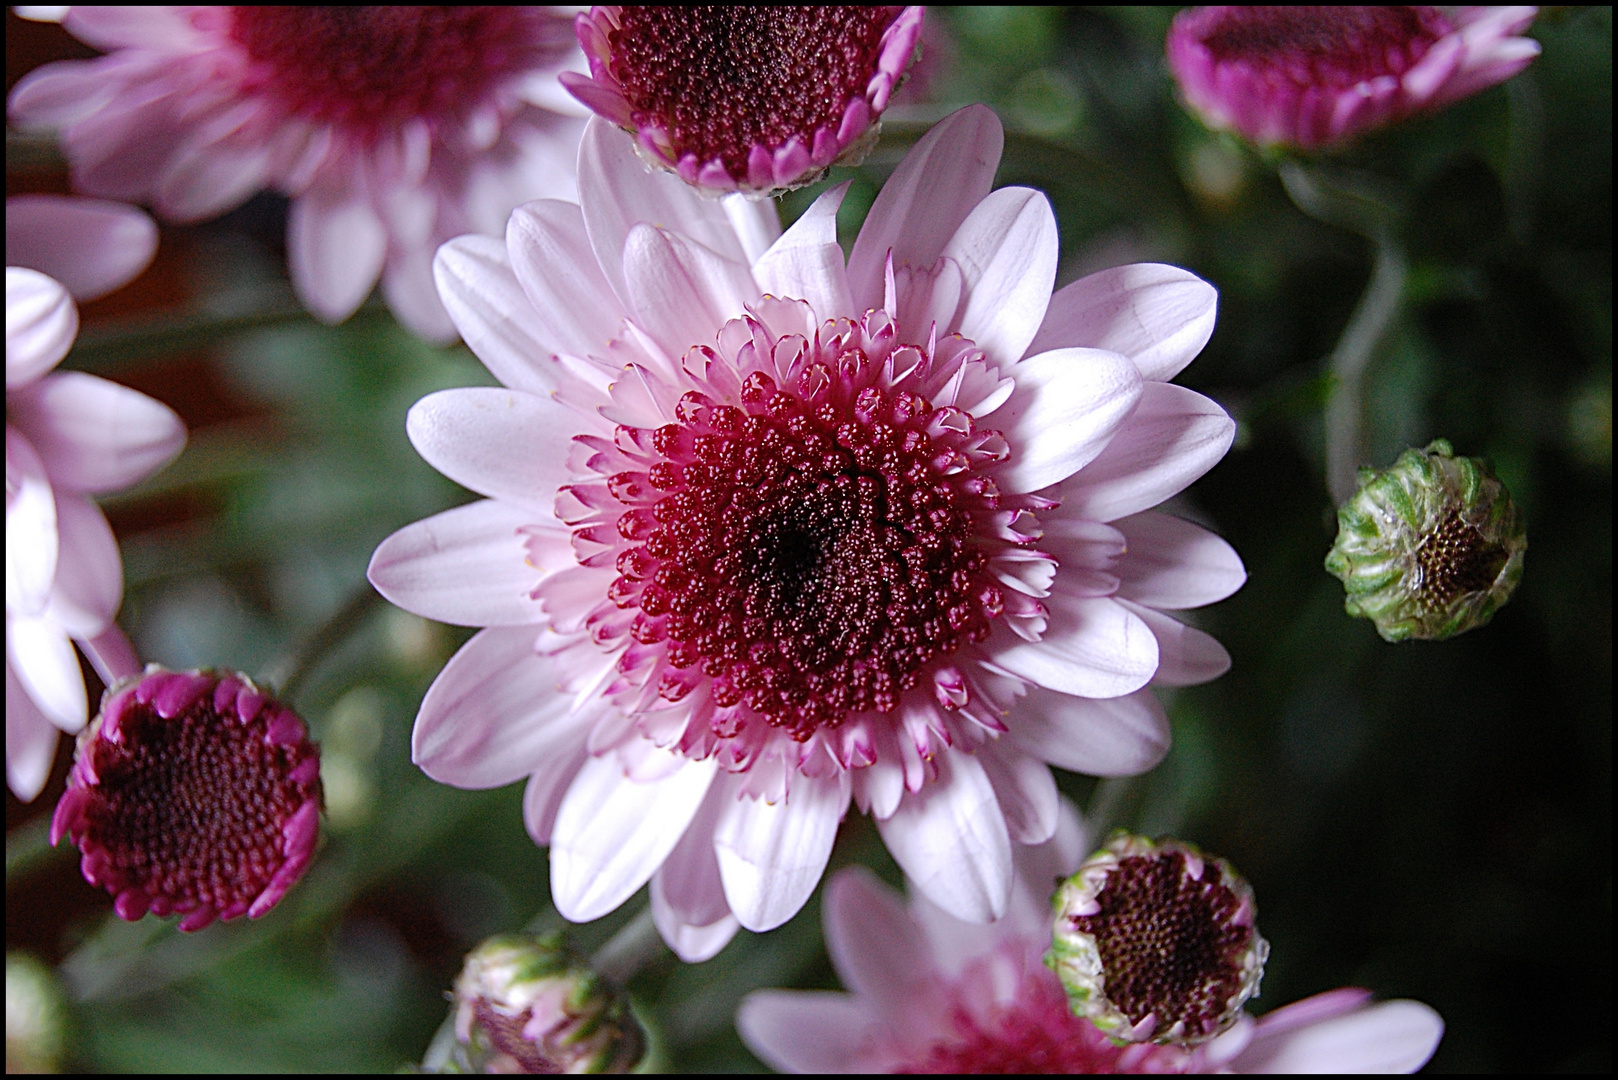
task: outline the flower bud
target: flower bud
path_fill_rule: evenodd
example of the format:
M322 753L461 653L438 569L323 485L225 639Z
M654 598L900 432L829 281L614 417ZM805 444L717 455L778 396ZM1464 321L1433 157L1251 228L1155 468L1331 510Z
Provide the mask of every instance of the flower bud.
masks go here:
M1052 947L1045 960L1062 982L1072 1014L1088 1020L1117 1043L1202 1044L1235 1024L1246 1001L1257 994L1268 947L1254 926L1255 906L1251 890L1226 862L1175 840L1152 841L1120 832L1059 887L1051 902L1056 915Z
M100 714L80 737L73 769L52 821L52 844L69 834L82 853L81 870L88 881L110 891L118 916L133 922L147 913L184 915L178 927L185 932L244 915L257 919L274 907L307 868L317 840L322 795L318 752L300 719L243 675L206 671L172 672L150 664L142 674L124 681L104 695Z
M1525 526L1506 489L1479 459L1455 456L1449 442L1437 439L1424 450L1409 449L1385 472L1362 468L1358 493L1338 511L1339 535L1325 562L1326 569L1345 583L1347 613L1373 620L1380 635L1389 642L1417 639L1443 640L1488 623L1497 608L1508 600L1521 578L1527 544Z
M625 995L571 954L558 933L540 937L517 934L492 937L469 954L455 988L455 1032L468 1068L481 1072L572 1073L626 1073L635 1067L645 1053L646 1039Z
M58 1071L67 1039L67 1010L64 996L54 973L35 957L25 952L8 952L6 961L7 1048L7 1073L40 1073Z

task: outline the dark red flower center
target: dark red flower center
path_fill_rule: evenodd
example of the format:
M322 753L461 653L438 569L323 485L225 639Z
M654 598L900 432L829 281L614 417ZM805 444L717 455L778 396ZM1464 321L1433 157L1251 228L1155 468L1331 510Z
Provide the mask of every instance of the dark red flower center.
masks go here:
M535 63L536 50L566 48L558 33L567 29L561 19L553 29L542 11L518 7L332 7L244 6L232 8L231 35L254 63L248 75L249 88L271 94L293 115L374 134L416 117L433 120L467 113L483 102L491 87Z
M1462 594L1484 591L1491 588L1508 559L1508 553L1503 544L1489 542L1482 532L1462 519L1461 514L1452 511L1439 526L1424 538L1415 556L1422 572L1419 593L1423 600L1436 607L1443 607Z
M644 7L622 7L620 28L609 34L612 73L622 86L636 125L658 125L670 136L677 158L691 152L702 165L718 158L734 178L747 176L747 153L756 144L773 151L795 135L807 151L821 128L836 133L849 100L864 94L876 71L882 35L900 9L892 7L739 6L735 7Z
M1316 85L1344 88L1383 75L1399 76L1419 61L1435 42L1451 30L1449 24L1435 8L1412 6L1235 6L1218 9L1219 15L1205 24L1201 38L1217 62L1241 61L1303 86Z
M1200 1033L1214 1031L1243 986L1242 959L1256 934L1250 920L1237 920L1244 900L1222 882L1219 866L1210 859L1203 862L1199 876L1193 876L1186 855L1180 851L1163 851L1156 854L1125 857L1107 876L1096 900L1100 908L1094 915L1069 917L1072 927L1095 938L1101 959L1106 997L1135 1024L1154 1013L1161 1031L1183 1021L1187 1032Z
M646 471L618 473L607 487L629 509L616 520L619 536L637 543L617 556L618 578L608 593L620 608L639 606L630 634L645 646L668 640L662 696L678 701L706 675L719 708L745 704L800 741L858 711L891 711L928 665L987 635L1003 601L975 537L1000 500L993 482L975 474L954 445L972 431L970 418L954 409L935 410L915 394L868 387L840 406L825 386L826 369L816 366L803 379L822 381L814 393L789 394L760 372L746 378L739 407L713 404L694 392L680 401L677 422L638 436L656 458Z

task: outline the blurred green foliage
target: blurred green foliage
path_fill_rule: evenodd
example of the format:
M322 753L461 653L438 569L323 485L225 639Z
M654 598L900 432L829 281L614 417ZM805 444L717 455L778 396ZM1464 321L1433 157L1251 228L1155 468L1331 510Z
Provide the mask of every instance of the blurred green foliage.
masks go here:
M1363 141L1342 161L1387 182L1411 262L1403 312L1368 374L1368 439L1376 465L1439 435L1491 461L1528 517L1531 548L1521 590L1489 627L1449 643L1390 646L1343 612L1341 588L1320 567L1333 535L1321 446L1323 364L1371 272L1364 239L1306 216L1287 199L1271 164L1180 110L1161 55L1168 9L937 8L928 101L896 112L869 163L831 178L855 181L839 224L850 238L882 181L927 122L968 101L988 101L1008 125L1000 182L1047 191L1061 227L1061 283L1121 262L1156 260L1187 266L1220 288L1220 321L1206 352L1178 380L1220 401L1240 422L1236 449L1173 508L1218 527L1248 563L1248 586L1199 618L1231 650L1235 668L1215 683L1169 695L1176 746L1153 774L1128 782L1060 781L1082 805L1101 799L1115 824L1180 835L1229 858L1254 884L1273 951L1260 1010L1343 984L1431 1002L1449 1025L1434 1071L1610 1069L1611 9L1555 8L1532 28L1545 53L1512 83ZM184 938L154 919L130 926L104 916L105 897L69 925L59 974L74 1004L73 1068L120 1071L390 1070L419 1058L446 1011L443 998L464 951L490 932L560 924L549 904L544 856L523 833L519 788L469 793L428 782L410 763L409 727L424 690L464 634L378 605L351 608L353 628L299 684L295 702L325 745L330 827L310 878L267 918ZM178 349L228 409L148 486L107 501L123 536L128 591L123 620L146 657L174 666L222 664L285 678L301 643L368 588L362 573L374 545L396 528L466 498L416 456L403 435L405 410L432 389L491 381L467 350L423 347L374 306L337 329L292 314L276 242L284 207L263 198L195 235L194 286L208 301L179 323L86 338L70 360L168 397L154 366ZM745 934L707 965L656 960L632 984L673 1069L756 1070L731 1025L735 1003L753 987L835 987L820 938L818 899L773 934ZM899 877L868 820L851 815L832 858ZM590 950L630 919L640 900L575 935ZM819 187L786 197L783 217L799 214ZM48 878L62 896L87 889L67 872Z

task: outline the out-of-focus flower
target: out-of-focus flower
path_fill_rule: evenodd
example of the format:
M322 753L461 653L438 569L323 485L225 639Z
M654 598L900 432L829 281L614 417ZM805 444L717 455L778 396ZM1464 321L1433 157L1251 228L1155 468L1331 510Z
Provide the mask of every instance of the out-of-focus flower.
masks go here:
M1235 131L1260 146L1280 144L1309 149L1330 146L1414 113L1440 108L1515 75L1541 51L1538 43L1521 35L1537 13L1536 7L1308 6L1214 6L1187 10L1175 17L1166 42L1167 59L1188 105L1211 127Z
M924 889L911 885L909 906L862 867L845 869L833 877L825 894L825 936L832 963L848 993L766 990L751 993L738 1009L737 1028L752 1052L782 1072L997 1073L1412 1072L1430 1057L1443 1031L1442 1021L1432 1009L1415 1001L1372 1003L1366 991L1347 989L1317 995L1254 1019L1242 1013L1224 1034L1197 1047L1116 1043L1090 1021L1070 1014L1061 982L1040 960L1051 943L1051 914L1044 890L1079 859L1086 842L1076 817L1064 806L1062 822L1050 843L1017 851L1017 883L1005 919L987 926L962 923L930 901Z
M1326 569L1343 581L1347 595L1344 606L1351 616L1370 618L1385 641L1443 640L1487 624L1497 609L1508 600L1521 580L1527 543L1525 523L1506 490L1481 459L1455 456L1451 444L1440 438L1423 450L1409 449L1387 470L1361 469L1359 490L1338 512L1339 534L1325 561Z
M6 953L6 1000L7 1022L6 1059L8 1073L44 1073L58 1071L67 1038L67 1008L60 985L53 971L32 955L20 951Z
M1072 1009L1116 1041L1195 1045L1209 1041L1235 1024L1246 1001L1257 994L1269 948L1254 926L1255 906L1251 889L1224 860L1204 855L1191 846L1172 840L1156 842L1122 833L1084 862L1058 889L1052 901L1056 914L1053 948L1046 961L1060 978Z
M1050 295L1058 256L1054 218L1043 194L1019 187L990 192L1003 132L989 109L968 107L920 139L875 202L846 265L834 231L841 188L824 194L786 234L765 239L770 203L705 200L670 175L647 172L611 126L593 120L580 157L584 206L534 202L514 214L506 245L465 237L440 251L440 287L463 335L505 387L441 391L412 408L407 431L429 464L490 498L405 527L378 547L368 576L390 600L427 617L485 627L444 668L423 702L414 733L414 759L436 780L480 788L528 777L529 831L549 852L557 910L579 922L607 914L649 880L657 926L683 958L712 956L740 926L766 931L792 917L815 888L850 800L871 813L900 866L963 919L997 918L1010 895L1012 843L1041 843L1056 826L1057 792L1046 763L1107 775L1149 769L1168 746L1164 715L1146 683L1195 683L1221 675L1230 661L1214 639L1160 612L1218 601L1242 584L1242 563L1220 538L1151 508L1212 467L1231 443L1232 422L1214 402L1169 383L1212 332L1214 290L1185 271L1150 264L1109 270Z
M73 7L63 22L69 32L110 54L91 61L62 61L29 74L11 93L11 119L28 128L60 129L75 186L88 194L150 203L164 219L185 222L210 219L268 187L293 197L287 247L293 284L305 305L323 320L338 322L354 312L380 278L389 305L408 328L431 341L450 340L454 331L437 298L430 273L432 254L444 240L470 231L498 234L514 205L535 197L572 196L581 111L555 80L561 67L578 59L568 15L545 7Z
M627 1073L639 1063L646 1050L646 1038L623 993L570 954L559 933L547 936L503 935L489 939L468 955L454 990L456 1036L466 1069L489 1073Z
M33 799L45 782L55 750L57 729L76 734L84 725L88 711L85 687L72 641L88 642L108 632L122 599L122 567L117 545L105 517L89 496L128 488L164 466L184 446L185 429L173 411L146 396L90 374L52 371L68 351L78 331L77 309L64 286L34 269L7 266L6 585L7 781L19 798ZM88 297L110 290L146 266L156 245L155 227L138 211L75 200L8 200L8 255L15 243L20 258L51 265ZM41 239L54 231L61 242L53 249Z
M880 116L915 54L923 22L922 7L754 6L605 6L577 16L577 36L589 63L590 77L564 72L562 83L594 112L632 133L645 160L674 171L688 183L715 191L774 192L814 182L834 163L855 164L874 145Z
M317 840L321 799L318 752L299 717L241 675L206 671L170 672L153 665L106 693L100 715L80 737L73 770L52 821L51 843L69 835L81 851L84 878L115 896L114 911L125 920L180 913L182 932L245 915L256 919L271 910L306 870Z

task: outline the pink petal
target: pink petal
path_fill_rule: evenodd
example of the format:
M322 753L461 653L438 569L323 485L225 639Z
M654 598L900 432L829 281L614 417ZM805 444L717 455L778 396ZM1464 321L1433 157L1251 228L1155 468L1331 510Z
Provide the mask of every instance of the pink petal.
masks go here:
M454 508L404 527L383 541L371 558L366 577L388 601L426 618L464 626L512 626L542 623L545 614L531 592L545 573L572 564L562 529L556 565L538 566L532 564L524 528L534 524L534 512L492 499Z
M650 883L650 897L654 922L671 949L686 963L700 963L713 957L727 945L740 927L727 901L714 841L714 830L724 809L736 799L735 785L721 780L713 785L694 819Z
M1003 147L1003 130L997 117L984 105L972 105L960 110L933 126L907 154L874 202L852 250L847 270L856 313L882 305L885 275L890 249L895 265L907 264L922 269L931 267L967 216L990 192Z
M1217 305L1217 290L1190 272L1162 264L1142 263L1117 267L1089 275L1062 288L1053 297L1030 350L1036 352L1059 347L1080 346L1105 349L1129 356L1147 380L1168 381L1199 353L1213 332Z
M71 642L61 628L46 619L15 617L8 613L6 643L9 670L14 670L28 696L43 715L64 732L74 734L83 728L87 717L87 696L76 653Z
M505 233L511 267L534 312L533 326L550 344L549 352L564 352L578 356L605 355L609 341L617 335L625 311L599 268L578 205L552 200L542 200L524 204L512 213Z
M1158 640L1141 618L1110 597L1076 597L1068 592L1059 574L1052 594L1045 601L1050 619L1041 641L1029 642L1006 635L1000 648L989 655L993 666L1019 678L1065 694L1097 698L1117 697L1137 691L1151 679L1159 664Z
M980 763L971 755L953 749L934 758L939 776L915 793L906 793L892 817L877 824L883 838L898 864L928 898L959 919L979 924L998 918L1005 912L1011 885L1011 851L1005 823L992 786Z
M649 880L670 854L696 813L716 773L714 760L687 760L654 748L650 754L670 756L669 773L658 780L637 780L626 777L624 767L613 753L588 760L570 787L557 816L550 853L552 894L557 910L570 921L583 922L598 918L617 908Z
M152 204L163 219L181 223L207 220L234 208L270 182L271 151L267 143L242 138L236 128L261 107L256 102L215 119L208 126L227 129L216 142L207 133L197 132L170 158L156 181Z
M119 89L118 82L105 76L104 66L110 61L91 63L79 61L65 61L45 65L30 72L19 81L8 96L7 109L9 117L23 130L47 131L65 128L94 114L116 95Z
M524 792L523 811L525 827L536 844L544 846L549 844L561 803L570 784L588 757L584 741L587 726L581 726L576 734L579 742L570 749L565 742L559 752L547 755L535 762Z
M1040 844L1050 839L1057 826L1059 795L1049 768L1042 760L1022 753L1006 742L997 742L981 749L977 754L997 795L1010 838L1020 845Z
M742 193L734 193L721 198L721 205L743 250L745 261L749 264L756 262L782 234L780 219L773 199L754 198Z
M874 1014L902 1012L918 982L926 982L932 967L929 947L900 897L863 866L851 866L835 873L828 884L824 896L824 921L827 952L842 984L863 999Z
M574 72L564 71L558 77L563 87L575 98L595 113L621 127L629 127L633 125L632 109L620 91L599 84L587 76Z
M118 545L105 516L95 504L82 496L58 492L56 498L59 545L58 561L46 614L47 618L72 637L87 639L100 635L109 626L121 603L123 583Z
M1027 188L1009 187L994 191L977 204L945 246L941 255L957 262L965 283L966 301L954 328L976 343L991 361L1004 368L1022 358L1046 313L1057 268L1058 238L1055 218L1045 195Z
M408 249L396 249L389 254L382 275L382 288L384 299L397 320L416 337L435 345L446 346L455 342L459 335L439 295L433 273L434 250L431 243Z
M467 234L441 245L434 260L434 274L440 297L462 338L495 377L505 386L544 395L556 388L556 381L544 366L557 349L536 335L547 329L528 300L510 264L505 243L492 237Z
M369 296L381 273L387 248L386 228L372 208L356 194L332 184L317 184L293 200L288 221L288 262L294 288L303 304L321 320L332 323L342 322Z
M76 6L69 9L62 23L76 38L104 51L138 47L169 52L175 52L200 45L203 39L195 29L183 8L160 7Z
M94 299L115 290L139 275L150 263L158 247L158 228L148 215L133 207L117 202L49 195L24 195L6 199L6 265L30 268L56 279L79 301Z
M468 387L435 392L417 402L407 414L407 434L422 458L447 477L479 493L540 512L540 520L550 520L557 488L569 478L566 461L579 423L556 402L523 391L500 388Z
M1011 371L1017 386L1007 402L991 413L987 425L1002 431L1013 454L997 475L997 482L1008 492L1032 492L1066 479L1098 457L1142 397L1142 379L1134 366L1116 353L1074 348L1042 353L1022 361Z
M412 734L412 760L432 779L466 789L504 786L532 772L550 757L564 757L584 740L588 719L573 712L573 698L557 688L566 674L558 670L555 658L535 654L533 628L489 628L472 637L446 664L423 699Z
M1225 540L1199 526L1167 514L1148 512L1117 520L1114 524L1128 539L1128 552L1116 566L1122 581L1118 596L1164 610L1192 608L1222 600L1238 590L1246 579L1246 571L1238 555Z
M837 241L837 212L850 184L844 183L823 192L810 207L753 265L753 275L760 289L773 296L806 300L822 319L854 313L842 251Z
M34 270L8 266L6 270L7 296L6 386L8 391L36 380L56 366L67 353L76 337L78 326L78 311L66 290L57 282Z
M1376 1004L1299 1029L1267 1037L1262 1018L1251 1043L1230 1063L1232 1071L1246 1073L1411 1073L1422 1067L1436 1049L1445 1028L1441 1017L1427 1005L1415 1001L1401 1000Z
M758 990L746 995L737 1010L736 1030L752 1052L777 1072L809 1074L859 1072L859 1048L865 1041L864 1032L872 1023L867 1005L851 995L827 991Z
M1017 702L1008 721L1012 739L1031 754L1058 767L1093 776L1131 776L1150 770L1161 761L1170 746L1170 729L1164 709L1150 689L1144 688L1123 696L1104 699L1071 696L1035 686Z
M681 357L692 345L711 345L724 322L745 314L744 306L757 300L761 294L746 264L724 257L676 233L641 224L632 228L625 242L623 269L636 323L648 332L672 357Z
M7 782L12 792L23 802L28 802L37 796L49 777L58 740L58 729L36 706L16 676L8 658L6 666L6 690Z
M36 614L44 610L55 574L59 556L59 539L55 497L42 461L25 436L8 422L6 429L6 596L8 612Z
M1147 382L1138 406L1095 460L1061 486L1062 513L1107 522L1154 507L1186 487L1222 459L1234 438L1235 424L1222 408L1207 398L1173 384Z
M146 395L107 380L80 372L58 372L8 394L8 414L42 456L53 483L69 491L101 493L126 489L167 465L182 449L187 438L184 424L171 409Z
M840 821L850 801L846 772L823 779L793 776L786 799L773 805L762 798L737 797L728 802L716 828L714 842L728 904L742 926L759 933L771 930L787 921L800 910L822 877Z
M1224 674L1232 666L1229 654L1213 637L1156 610L1124 600L1118 602L1147 623L1157 639L1160 661L1152 681L1158 685L1175 686L1195 685L1210 681Z

